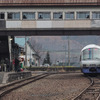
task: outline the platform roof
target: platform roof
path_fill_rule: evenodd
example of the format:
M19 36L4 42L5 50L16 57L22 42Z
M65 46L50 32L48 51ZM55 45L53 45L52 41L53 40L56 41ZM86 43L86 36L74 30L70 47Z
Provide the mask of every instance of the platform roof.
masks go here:
M86 5L91 6L96 6L100 5L100 0L0 0L0 6L82 6L80 5L88 6Z

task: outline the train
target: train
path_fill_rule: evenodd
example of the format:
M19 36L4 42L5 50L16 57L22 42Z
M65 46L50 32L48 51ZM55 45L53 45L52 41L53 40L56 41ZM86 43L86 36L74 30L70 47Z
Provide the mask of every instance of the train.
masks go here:
M80 65L82 73L86 74L84 75L91 74L99 74L100 72L100 46L95 44L90 44L86 46L81 50L80 57Z

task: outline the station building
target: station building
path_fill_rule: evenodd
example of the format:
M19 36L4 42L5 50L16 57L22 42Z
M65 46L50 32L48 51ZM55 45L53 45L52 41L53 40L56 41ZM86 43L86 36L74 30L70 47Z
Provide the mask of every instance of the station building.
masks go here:
M27 37L26 46L25 43L25 38L16 38L15 36L15 43L17 43L19 47L19 57L24 59L24 63L23 61L24 66L30 67L31 66L40 66L39 62L40 58L40 57L35 50L34 47L33 48L31 44L28 40L28 39Z

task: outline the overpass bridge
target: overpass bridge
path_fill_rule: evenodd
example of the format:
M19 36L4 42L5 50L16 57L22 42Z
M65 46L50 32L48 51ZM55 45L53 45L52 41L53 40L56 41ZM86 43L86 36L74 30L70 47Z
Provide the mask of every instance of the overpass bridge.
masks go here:
M0 55L2 55L4 56L0 56L0 61L2 58L6 58L6 57L10 59L10 62L12 62L12 60L16 55L18 56L17 52L16 54L13 52L18 50L18 46L14 44L14 36L38 36L42 36L46 35L47 36L74 35L100 35L100 0L0 0L0 43L3 45L0 50ZM7 47L4 51L4 48L5 46ZM13 40L12 41L9 39L13 38ZM27 62L27 57L25 59ZM7 46L5 45L6 44L7 44Z
M62 35L100 35L100 0L0 0L0 35L4 35L9 36L9 35L18 36L26 35L27 36L35 35L40 36L47 35L55 35L53 36Z

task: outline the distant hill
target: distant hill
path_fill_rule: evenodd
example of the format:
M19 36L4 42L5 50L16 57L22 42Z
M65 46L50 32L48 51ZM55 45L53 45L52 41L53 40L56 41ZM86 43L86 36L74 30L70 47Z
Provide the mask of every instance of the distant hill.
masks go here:
M64 50L66 45L66 48L68 48L68 40L66 35L66 37L64 36L35 36L33 37L32 38L32 39L39 43L41 43L44 50ZM100 44L100 37L98 36L72 36L68 37L70 38L70 49L81 49L85 46L89 44L95 44L100 45L99 42Z
M68 50L68 37L66 36L32 36L31 39L31 43L33 40L42 45L42 49L41 52L44 52L44 54L42 56L43 59L45 57L45 52L47 51L51 52L50 53L51 59L54 64L56 61L64 61L62 62L66 61L67 63L68 55L66 54L65 56L65 51L67 52ZM72 61L76 62L79 62L79 57L81 49L85 46L89 44L95 44L100 45L100 36L69 36L70 42L70 48L71 52L70 53L71 61L74 62Z

